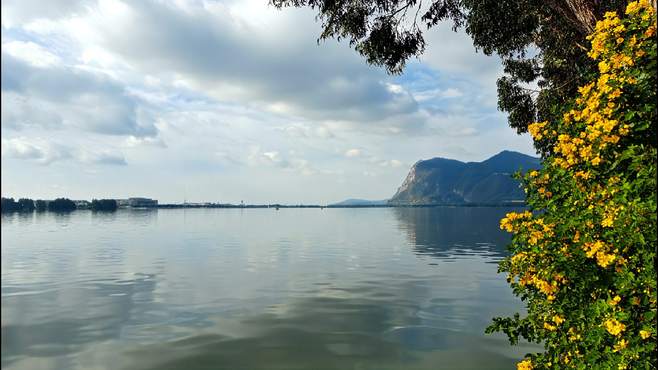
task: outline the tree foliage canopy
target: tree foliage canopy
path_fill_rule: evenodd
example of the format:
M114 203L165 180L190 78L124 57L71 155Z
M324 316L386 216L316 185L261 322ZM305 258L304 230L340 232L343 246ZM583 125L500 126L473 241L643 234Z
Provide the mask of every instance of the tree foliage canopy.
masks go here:
M442 22L451 22L454 29L463 28L472 38L475 47L488 55L497 54L502 58L505 75L498 80L499 109L507 113L510 125L520 133L526 132L529 124L536 121L555 120L563 113L557 107L564 106L595 70L595 64L587 57L586 36L594 30L596 21L601 20L607 11L617 11L622 15L628 0L433 0L429 4L414 0L270 0L276 7L305 6L315 9L324 30L318 39L333 38L346 39L372 64L383 66L391 73L401 73L408 58L420 55L425 49L424 32ZM538 148L544 155L549 151L550 145L538 142ZM534 83L538 89L529 88Z
M58 198L47 203L48 211L55 212L68 212L76 210L76 204L71 200L67 198Z
M36 211L41 212L46 211L47 207L47 202L43 200L36 200L35 203L35 207Z
M12 198L4 198L4 196L1 200L1 209L3 213L8 212L32 212L35 208L33 199L24 198L20 198L17 202Z
M90 208L94 211L116 211L118 207L118 204L116 200L112 199L93 199L91 203Z

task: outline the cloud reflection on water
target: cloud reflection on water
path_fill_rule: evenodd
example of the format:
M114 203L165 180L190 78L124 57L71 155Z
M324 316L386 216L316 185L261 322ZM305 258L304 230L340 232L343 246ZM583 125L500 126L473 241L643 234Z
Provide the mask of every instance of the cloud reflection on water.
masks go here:
M482 334L491 317L515 311L519 306L491 261L502 256L507 237L496 228L504 209L437 208L433 209L307 210L173 210L108 214L77 212L70 214L3 217L2 314L2 367L9 369L296 369L506 369L532 347L511 349L504 338Z

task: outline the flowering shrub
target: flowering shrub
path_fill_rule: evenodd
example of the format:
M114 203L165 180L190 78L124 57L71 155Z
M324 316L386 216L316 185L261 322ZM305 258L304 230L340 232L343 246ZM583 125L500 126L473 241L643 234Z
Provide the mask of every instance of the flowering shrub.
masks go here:
M541 171L531 171L523 177L530 211L509 214L501 222L501 228L513 233L509 257L501 262L500 270L506 272L514 293L528 303L526 317L496 318L487 331L503 331L514 345L520 337L544 344L545 352L527 355L516 367L524 370L544 368L650 369L658 362L656 351L656 164L657 160L656 99L656 16L647 0L629 3L624 19L612 12L605 15L589 38L591 45L589 56L598 62L598 72L594 81L580 88L578 96L559 122L541 122L530 125L529 130L534 140L547 140L554 143L551 154L546 157Z

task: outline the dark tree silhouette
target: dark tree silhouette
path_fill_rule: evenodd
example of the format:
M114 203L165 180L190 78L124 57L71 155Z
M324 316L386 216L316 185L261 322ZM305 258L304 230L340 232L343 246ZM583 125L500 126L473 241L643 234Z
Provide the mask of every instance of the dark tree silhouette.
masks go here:
M47 205L46 201L42 200L36 200L35 203L35 207L37 212L42 212L47 210Z
M49 211L56 212L68 212L72 211L76 209L75 203L71 200L67 198L58 198L49 202L47 207Z
M116 211L118 207L117 201L113 199L104 199L96 200L98 199L93 199L91 203L91 209L94 211Z
M5 197L1 198L1 202L0 206L2 213L13 212L17 211L20 209L19 204L15 202L13 198L3 198Z
M18 202L19 210L22 212L33 212L35 208L34 202L32 199L26 198L20 198Z

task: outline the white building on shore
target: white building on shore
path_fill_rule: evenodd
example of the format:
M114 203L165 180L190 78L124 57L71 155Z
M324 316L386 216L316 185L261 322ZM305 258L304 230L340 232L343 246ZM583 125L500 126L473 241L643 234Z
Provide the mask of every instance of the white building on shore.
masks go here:
M154 208L158 206L158 201L154 199L138 197L133 197L126 199L117 199L117 205L122 208Z

